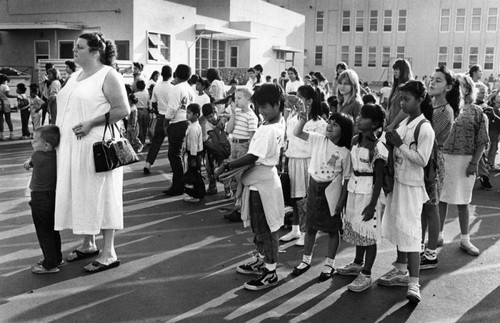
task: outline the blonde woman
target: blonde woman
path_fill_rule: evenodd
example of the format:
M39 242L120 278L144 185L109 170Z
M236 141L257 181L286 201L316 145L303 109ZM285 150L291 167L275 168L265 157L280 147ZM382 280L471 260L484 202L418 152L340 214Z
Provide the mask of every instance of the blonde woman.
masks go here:
M360 111L363 105L363 103L360 92L359 78L356 72L351 69L347 69L340 74L338 78L337 94L339 103L337 111L351 116L355 121Z

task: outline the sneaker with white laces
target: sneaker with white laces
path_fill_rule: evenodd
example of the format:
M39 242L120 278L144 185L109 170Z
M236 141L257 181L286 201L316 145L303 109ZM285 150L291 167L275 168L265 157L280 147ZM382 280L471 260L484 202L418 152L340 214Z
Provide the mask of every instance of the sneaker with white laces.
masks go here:
M361 272L359 274L354 281L347 286L348 289L354 292L361 292L371 287L372 283L372 279L371 276L367 276Z
M420 285L416 283L409 283L408 285L408 289L406 297L411 303L419 303L421 299L420 292Z
M264 260L259 257L255 257L257 258L253 261L246 264L239 265L237 268L237 272L243 274L262 274L263 272Z
M300 238L301 234L300 232L290 231L289 233L285 235L280 238L280 241L285 242L287 242L296 239Z
M433 269L438 267L438 262L437 255L435 259L430 259L425 256L425 254L423 254L420 259L420 270Z
M244 288L248 289L249 290L261 290L269 288L274 286L277 285L278 281L278 276L276 272L276 270L271 271L264 267L263 268L263 273L258 277L244 284Z
M480 252L478 248L473 245L470 241L466 242L462 241L460 243L460 248L469 254L473 256L478 256Z
M386 286L408 286L409 282L409 276L407 272L406 273L400 272L397 268L393 268L393 269L381 277L379 279L378 284Z
M352 262L346 265L347 266L341 267L336 269L338 274L343 275L347 275L358 276L361 272L363 268L363 267L362 263L361 265L354 262Z
M301 246L300 247L304 246L305 242L305 233L301 232L300 235L299 239L295 242L296 247L297 246Z

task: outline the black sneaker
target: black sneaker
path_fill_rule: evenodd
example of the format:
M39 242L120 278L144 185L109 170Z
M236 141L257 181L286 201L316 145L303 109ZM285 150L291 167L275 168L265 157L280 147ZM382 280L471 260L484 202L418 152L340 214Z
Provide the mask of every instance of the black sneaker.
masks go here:
M488 191L491 191L493 187L492 186L489 180L488 176L483 175L482 177L481 175L479 179L481 188Z
M437 256L434 260L428 259L425 255L421 255L423 256L420 259L420 270L433 269L438 267L438 261Z
M248 289L249 290L261 290L269 288L274 286L277 285L278 281L278 276L276 272L276 270L270 271L267 268L263 267L263 274L258 277L244 284L244 288Z
M242 221L241 217L241 213L237 210L233 210L232 212L224 215L224 218L232 222L240 222Z
M243 274L262 274L263 272L263 268L264 262L262 258L257 257L254 261L246 264L241 265L237 267L237 272Z

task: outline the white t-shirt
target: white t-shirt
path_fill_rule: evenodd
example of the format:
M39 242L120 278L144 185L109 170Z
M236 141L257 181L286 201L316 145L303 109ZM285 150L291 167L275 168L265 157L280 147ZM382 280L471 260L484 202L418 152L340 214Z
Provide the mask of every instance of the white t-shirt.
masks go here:
M311 160L308 171L311 177L318 182L327 182L332 181L338 173L345 179L349 178L351 166L350 151L345 147L340 147L331 142L325 135L309 132L308 144L311 146Z
M292 82L292 81L287 82L285 92L288 93L293 92L297 92L298 88L304 84L303 81L299 80L295 80L295 81Z
M159 83L154 87L151 102L155 103L155 101L158 105L158 112L163 115L167 114L167 109L169 98L170 95L174 87L174 85L172 85L170 81L164 81Z
M283 125L279 123L268 124L264 124L259 127L253 137L250 143L249 148L247 153L258 157L258 160L254 163L257 165L274 166L279 163L280 149L282 147L284 138L284 130Z
M172 90L170 95L167 107L167 112L165 115L165 119L170 119L170 123L175 123L187 120L186 119L186 109L188 105L194 102L194 94L191 87L188 83L184 81L175 85Z
M288 143L287 148L285 155L292 158L311 158L311 146L305 141L297 137L293 133L295 128L299 120L297 115L292 116L294 117L289 117L286 123L286 129L287 139ZM327 123L323 119L319 118L315 121L311 119L304 126L303 131L308 132L314 132L319 133L324 135L326 131Z
M381 95L380 98L380 103L384 102L384 98L389 99L390 95L392 91L392 88L390 87L382 87L380 90Z
M194 99L194 103L197 103L200 107L200 111L204 104L210 103L210 97L205 93L204 93L201 95L198 94L200 93L196 93Z
M136 103L138 109L147 109L149 104L149 93L145 90L141 90L143 91L139 91L134 94L138 101L137 104Z

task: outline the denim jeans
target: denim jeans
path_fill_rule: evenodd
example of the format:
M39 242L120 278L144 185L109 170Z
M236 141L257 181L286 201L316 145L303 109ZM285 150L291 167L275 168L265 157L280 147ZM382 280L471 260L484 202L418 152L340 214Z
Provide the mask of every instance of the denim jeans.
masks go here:
M146 159L146 162L151 163L149 164L153 165L156 159L160 149L166 136L165 133L164 128L164 124L165 116L160 114L157 118L157 122L155 128L154 134L151 140L151 145L148 152Z
M169 144L168 151L168 157L170 165L172 172L172 190L177 192L183 191L182 178L184 171L183 172L182 153L182 149L186 131L188 126L188 121L181 121L173 124L169 124L167 128L168 144Z

